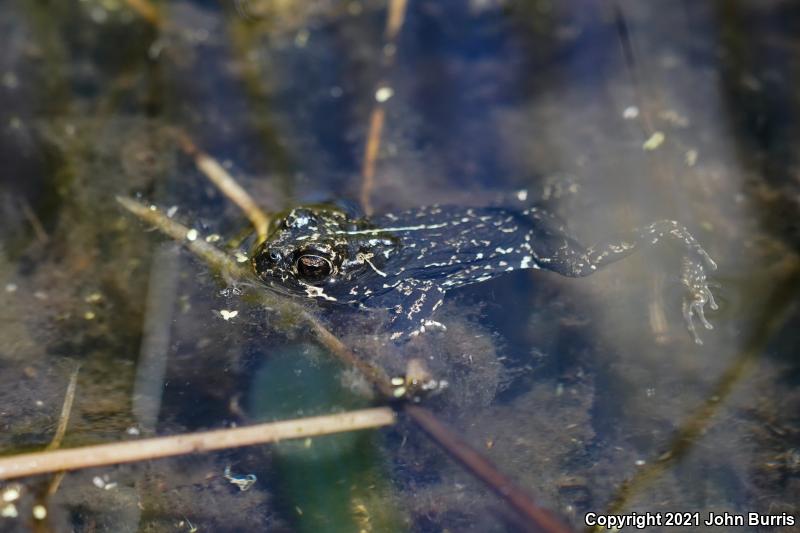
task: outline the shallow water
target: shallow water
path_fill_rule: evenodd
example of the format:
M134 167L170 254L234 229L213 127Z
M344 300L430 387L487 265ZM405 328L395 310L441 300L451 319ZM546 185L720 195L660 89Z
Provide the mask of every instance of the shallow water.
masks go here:
M199 260L120 208L114 195L131 195L153 203L223 246L248 234L248 219L195 169L170 132L179 127L218 161L270 212L321 200L359 204L368 129L378 87L390 87L369 207L380 213L434 203L479 206L503 202L525 188L531 202L559 186L569 191L546 202L585 244L664 217L685 223L720 265L713 277L720 310L707 314L715 329L701 332L703 346L693 345L681 318L680 257L667 246L643 252L581 280L541 271L518 272L451 292L436 317L448 327L402 345L387 343L380 316L344 310L315 310L344 342L395 376L415 357L450 386L424 402L547 507L580 530L587 513L671 512L792 515L796 526L736 526L735 531L794 531L800 523L800 394L798 390L798 174L800 42L794 31L800 10L788 1L752 2L410 2L397 41L386 50L386 5L378 2L169 2L150 20L140 1L102 0L49 3L18 1L0 3L0 314L0 451L5 455L44 448L52 440L70 375L80 363L75 403L62 448L346 409L370 402L357 375L328 361L305 329L244 297ZM358 435L357 454L344 450L336 468L314 467L315 453L338 449L334 439L286 447L259 447L67 474L54 494L45 498L50 476L17 480L23 495L0 520L2 530L147 531L335 530L514 531L513 512L409 424L403 422L391 429ZM243 493L223 476L226 468L259 480ZM49 510L44 522L30 517L36 502ZM284 401L269 398L276 375Z

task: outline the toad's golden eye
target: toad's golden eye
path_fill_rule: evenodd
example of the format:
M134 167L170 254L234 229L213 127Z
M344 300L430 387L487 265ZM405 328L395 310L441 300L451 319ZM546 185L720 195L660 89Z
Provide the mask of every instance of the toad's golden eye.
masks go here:
M318 255L306 254L299 257L296 262L297 272L304 281L311 282L318 282L328 277L332 272L333 268L332 263L326 258Z

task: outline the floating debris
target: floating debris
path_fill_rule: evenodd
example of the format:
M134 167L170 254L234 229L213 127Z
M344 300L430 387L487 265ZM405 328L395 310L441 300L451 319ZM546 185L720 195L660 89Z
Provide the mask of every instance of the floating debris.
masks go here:
M383 103L387 101L393 96L394 92L392 88L384 86L376 90L375 96L376 102Z
M689 149L685 154L685 162L687 166L691 167L695 166L699 155L698 151L694 149Z
M232 475L230 466L226 466L224 472L224 476L226 480L235 485L243 492L248 490L256 483L257 479L256 475L252 474L249 474L241 476L233 474Z
M631 120L636 119L639 115L639 108L635 106L630 106L625 108L623 112L623 118L627 120Z
M646 151L651 151L655 150L661 146L667 137L661 131L656 131L651 135L649 139L643 143L643 149Z
M224 310L220 310L220 314L225 321L228 321L238 316L238 311L236 310L231 311L222 309Z
M193 229L188 230L186 234L186 239L191 242L195 241L198 237L199 236L199 232L197 230L192 228Z
M3 491L2 498L3 502L10 503L15 501L19 498L21 493L19 485L13 485L8 487Z
M32 512L33 517L37 520L44 520L47 516L47 510L45 506L40 504L38 504L33 507Z
M673 110L664 110L659 112L658 116L662 119L677 127L685 128L689 126L690 122L688 118L684 116Z
M103 300L103 296L102 293L98 292L93 292L85 297L84 301L87 303L94 304L101 302Z
M308 42L310 36L310 32L304 28L298 31L295 37L294 42L295 46L299 48L305 47Z

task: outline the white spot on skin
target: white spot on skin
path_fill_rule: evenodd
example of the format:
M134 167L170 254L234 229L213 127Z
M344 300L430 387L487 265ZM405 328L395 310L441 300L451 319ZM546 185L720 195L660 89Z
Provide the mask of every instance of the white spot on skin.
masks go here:
M525 256L522 260L520 264L520 268L523 269L529 268L532 257L530 256Z
M293 216L294 220L292 221L291 226L297 228L302 228L309 224L310 218L306 215L296 216L294 210L290 216L291 217Z
M309 297L317 297L322 298L329 301L337 301L337 299L326 294L322 288L300 282L305 288L306 292Z

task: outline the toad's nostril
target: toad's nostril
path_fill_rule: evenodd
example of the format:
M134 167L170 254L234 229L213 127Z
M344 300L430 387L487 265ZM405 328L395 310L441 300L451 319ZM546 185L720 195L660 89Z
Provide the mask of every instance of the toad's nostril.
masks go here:
M275 262L279 261L281 257L281 255L278 251L274 250L270 250L268 254L269 259Z

